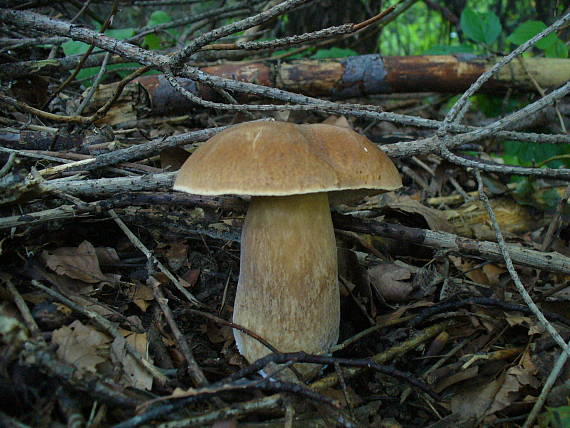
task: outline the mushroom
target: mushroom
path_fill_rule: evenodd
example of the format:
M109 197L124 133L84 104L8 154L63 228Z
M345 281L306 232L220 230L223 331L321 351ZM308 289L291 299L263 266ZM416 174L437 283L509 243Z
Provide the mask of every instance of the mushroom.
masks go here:
M392 161L368 139L349 129L325 124L299 125L282 122L249 122L234 126L214 136L195 151L181 167L174 185L175 190L202 195L250 195L251 200L242 231L240 269L234 308L233 321L257 333L281 352L327 353L338 340L340 316L336 245L329 205L329 195L362 190L389 191L401 187L401 179ZM272 352L258 341L235 329L233 334L240 352L250 363Z

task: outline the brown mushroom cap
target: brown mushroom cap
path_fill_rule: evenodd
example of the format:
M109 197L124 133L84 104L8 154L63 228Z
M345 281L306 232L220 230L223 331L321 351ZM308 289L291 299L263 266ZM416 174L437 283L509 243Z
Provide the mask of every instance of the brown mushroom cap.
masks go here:
M218 134L196 150L183 165L177 176L174 186L174 190L203 195L216 195L229 194L259 196L277 196L358 189L375 189L389 191L402 187L401 178L394 165L387 155L365 137L349 129L325 124L299 125L282 122L247 122L233 127Z

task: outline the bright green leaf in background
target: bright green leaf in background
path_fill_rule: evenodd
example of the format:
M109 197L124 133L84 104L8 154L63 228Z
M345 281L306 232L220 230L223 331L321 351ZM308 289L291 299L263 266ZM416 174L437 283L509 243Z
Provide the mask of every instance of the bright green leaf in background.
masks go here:
M467 44L460 44L458 45L438 45L434 46L423 53L425 55L450 55L462 53L474 53L474 50L472 46Z
M551 408L547 408L547 418L549 425L554 428L566 428L570 427L570 406L561 406L563 407Z
M329 49L319 49L311 58L317 59L330 58L338 58L358 55L358 53L352 49L348 49L333 47Z
M66 56L82 54L86 53L89 48L89 45L82 42L72 40L62 44L62 48ZM134 28L127 28L123 29L106 30L105 35L116 39L123 40L133 36L135 32ZM100 67L92 67L90 68L86 68L81 70L76 77L78 79L83 79L92 77L98 74ZM107 69L109 71L130 66L136 67L140 65L133 63L129 63L127 64L113 64L108 66ZM128 72L119 72L123 76L128 75ZM90 81L84 82L85 86L90 86ZM100 51L100 49L96 49L93 51Z
M521 45L545 29L547 27L543 22L530 20L522 23L515 30L507 39L510 42L516 45ZM546 56L560 58L568 58L568 47L555 33L551 33L547 36L539 41L535 44L536 47L545 51Z
M545 56L553 58L568 58L569 50L568 45L561 40L559 38L556 42L545 50Z
M510 164L529 167L533 166L553 157L570 153L570 146L565 144L546 144L525 142L505 141L503 143L504 152L503 159ZM557 168L568 165L569 161L568 159L550 161L547 166L553 168Z
M466 37L476 42L489 45L496 41L500 34L502 29L499 19L494 12L490 11L484 14L479 14L470 8L466 7L461 14L460 23L462 29Z
M152 13L147 23L147 27L152 27L172 21L171 15L163 11L159 10ZM156 50L161 48L164 41L159 35L155 34L149 34L144 37L144 45L152 50ZM168 29L167 32L172 35L174 39L178 37L178 32L173 29Z
M530 20L519 25L515 30L507 39L507 40L516 45L521 45L545 29L546 25L540 21L534 21ZM537 42L536 46L541 49L546 49L554 43L555 43L557 38L555 34L551 33L546 37Z

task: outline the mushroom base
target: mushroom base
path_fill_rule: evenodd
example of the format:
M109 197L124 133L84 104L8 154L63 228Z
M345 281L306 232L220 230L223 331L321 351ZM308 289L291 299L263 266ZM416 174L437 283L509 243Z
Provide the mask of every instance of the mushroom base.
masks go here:
M301 195L277 197L254 197L251 202L242 232L240 271L233 316L234 321L258 334L281 352L304 351L310 353L327 353L338 340L340 308L337 274L337 258L335 237L326 192ZM240 352L250 363L270 353L269 349L256 340L234 329L234 336ZM295 365L305 375L315 371L315 367L310 365Z

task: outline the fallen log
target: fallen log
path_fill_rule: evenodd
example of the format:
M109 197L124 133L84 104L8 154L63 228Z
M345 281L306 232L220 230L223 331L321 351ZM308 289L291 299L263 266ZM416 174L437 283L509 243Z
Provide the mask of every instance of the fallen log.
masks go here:
M479 58L473 55L462 54L455 56L394 56L366 55L324 60L299 60L279 62L271 61L225 63L204 67L202 71L218 76L280 89L315 97L328 97L336 99L400 92L463 92L483 73L493 66L496 60ZM557 87L570 79L570 59L544 58L526 58L512 63L504 68L483 87L484 91L498 91L510 89L534 90L533 78L542 88ZM126 87L118 104L130 104L137 116L174 114L189 111L194 105L171 86L162 74L139 77ZM184 88L205 100L225 102L216 91L191 79L178 79ZM95 109L104 104L115 90L116 84L102 85L94 97L91 108ZM233 94L240 103L254 100L250 95Z

